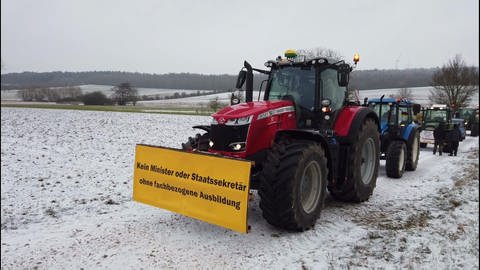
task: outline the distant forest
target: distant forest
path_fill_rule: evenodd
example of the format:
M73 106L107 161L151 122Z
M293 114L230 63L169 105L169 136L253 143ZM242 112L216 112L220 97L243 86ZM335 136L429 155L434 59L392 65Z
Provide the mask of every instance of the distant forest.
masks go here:
M16 89L23 89L37 87L58 87L82 85L88 84L105 85L118 85L125 82L129 82L133 86L139 88L155 88L193 90L213 90L226 91L234 88L236 79L236 75L230 75L226 74L218 75L209 75L186 73L154 74L111 71L91 71L87 72L43 72L39 73L35 72L11 73L1 75L1 90ZM379 70L359 70L352 72L350 82L350 88L362 90L369 89L418 87L430 85L432 76L436 68L428 69ZM265 75L255 74L254 89L258 89L262 80L266 79Z

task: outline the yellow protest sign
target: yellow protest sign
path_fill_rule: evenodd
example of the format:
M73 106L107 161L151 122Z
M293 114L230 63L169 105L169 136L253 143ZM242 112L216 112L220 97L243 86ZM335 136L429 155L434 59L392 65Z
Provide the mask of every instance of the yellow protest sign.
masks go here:
M251 162L196 153L190 153L174 149L138 144L136 148L134 171L133 200L165 209L240 232L247 233L247 214L249 190L249 182Z

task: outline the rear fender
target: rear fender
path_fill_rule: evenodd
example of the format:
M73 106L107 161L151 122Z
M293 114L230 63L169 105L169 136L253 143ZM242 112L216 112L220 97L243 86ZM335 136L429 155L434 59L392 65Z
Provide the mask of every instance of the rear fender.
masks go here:
M340 143L345 144L350 144L354 142L362 125L367 118L370 118L374 120L377 126L378 131L381 132L378 117L374 111L370 108L361 106L348 106L342 109L342 110L336 119L334 127L335 132L338 137Z
M334 139L329 143L327 138L315 131L311 130L282 130L277 132L275 138L275 142L284 137L300 140L305 140L317 142L321 145L325 152L327 162L328 172L329 170L328 177L329 181L333 180L335 174L333 165L336 161L337 154L338 150L338 146Z

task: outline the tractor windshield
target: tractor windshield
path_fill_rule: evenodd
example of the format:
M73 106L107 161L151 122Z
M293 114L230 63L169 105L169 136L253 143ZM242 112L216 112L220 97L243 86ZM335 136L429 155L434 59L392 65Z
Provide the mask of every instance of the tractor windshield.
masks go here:
M379 103L370 103L369 106L370 107L373 109L380 118L382 125L387 123L389 116L388 118L390 111L390 105L386 103L381 104ZM381 109L381 114L383 115L380 115L380 107Z
M427 110L425 114L424 121L425 122L447 122L447 110Z
M423 124L424 128L433 128L437 127L440 123L440 122L449 123L451 119L448 118L450 118L449 111L447 110L441 109L443 110L437 109L428 109L425 111Z
M270 86L268 100L274 100L289 99L294 101L296 105L311 111L314 109L316 71L314 66L300 67L290 66L272 70L270 80ZM345 98L346 88L338 85L337 70L331 68L327 68L320 71L319 84L320 92L319 96L322 99L329 99L331 102L330 108L334 111L342 107Z
M467 120L474 114L475 110L476 109L468 108L463 108L458 110L456 117L459 118L466 120Z
M399 111L398 124L403 125L410 123L413 119L412 114L411 116L410 110L408 106L399 106Z
M267 100L280 100L285 99L294 101L298 105L307 109L312 110L314 105L315 89L315 69L312 67L286 67L272 70L269 95Z
M410 116L410 111L408 106L398 106L398 118L397 113L396 106L392 105L392 103L377 103L373 102L369 104L369 107L373 109L380 118L382 130L387 124L392 125L402 125L408 123L413 120L411 114Z

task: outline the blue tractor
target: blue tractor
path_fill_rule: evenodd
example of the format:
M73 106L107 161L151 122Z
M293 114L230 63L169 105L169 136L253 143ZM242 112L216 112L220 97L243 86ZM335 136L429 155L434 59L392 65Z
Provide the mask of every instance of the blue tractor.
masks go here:
M381 159L386 159L386 172L388 177L395 178L401 178L405 170L410 171L416 170L418 162L419 154L420 132L421 126L414 122L414 116L420 112L421 108L420 104L416 104L404 99L385 98L382 96L381 98L365 99L364 105L370 107L376 112L379 117L381 125Z

